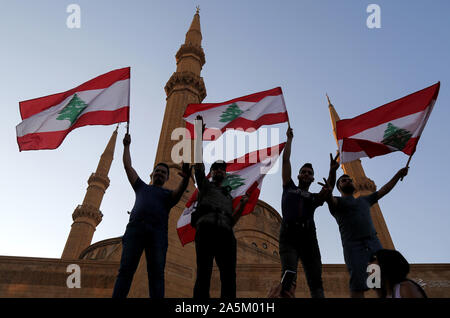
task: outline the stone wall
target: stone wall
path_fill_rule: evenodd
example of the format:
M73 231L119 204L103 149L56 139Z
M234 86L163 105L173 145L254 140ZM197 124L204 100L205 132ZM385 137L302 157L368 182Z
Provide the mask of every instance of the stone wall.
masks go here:
M83 260L69 261L58 259L0 256L0 297L13 297L22 298L26 297L45 298L69 297L110 298L119 266L119 261L89 260ZM265 298L271 286L280 280L280 264L238 264L237 269L237 297L260 298ZM450 264L412 264L409 277L422 285L429 297L450 297ZM166 269L166 297L192 297L192 292L195 280L195 268L187 267L182 264L168 262ZM323 269L323 278L326 297L343 298L348 297L348 274L344 264L324 264ZM147 278L145 262L141 261L130 292L130 297L148 297ZM80 266L81 272L81 288L68 288L66 282L71 272L67 273L67 267L71 264L76 264ZM309 298L309 293L301 266L299 267L296 296L300 298ZM211 285L211 297L220 297L220 284L218 268L214 266ZM367 297L377 297L372 290Z

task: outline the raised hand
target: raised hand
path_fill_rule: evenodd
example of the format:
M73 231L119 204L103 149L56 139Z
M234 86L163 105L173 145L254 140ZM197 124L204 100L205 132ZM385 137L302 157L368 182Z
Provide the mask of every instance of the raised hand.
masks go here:
M288 140L292 140L293 138L293 131L291 127L288 127L286 134Z
M403 179L408 173L408 171L409 167L405 167L401 169L397 172L398 177L401 178L402 181Z
M131 143L131 138L130 134L126 133L123 140L123 143L125 147L130 145Z
M250 195L246 194L242 196L240 200L241 204L245 205L248 201L249 200L249 196Z
M332 188L328 182L325 178L323 178L324 182L325 183L318 182L318 184L322 186L322 190L319 192L319 196L323 199L326 200L326 199L331 197L332 195Z
M338 159L340 154L339 152L339 150L334 158L330 152L330 170L334 170L334 171L338 170L339 166L339 161Z
M203 119L204 118L200 115L197 115L196 118L196 120L201 120L202 122L202 133L203 133L205 132L206 124L204 124Z

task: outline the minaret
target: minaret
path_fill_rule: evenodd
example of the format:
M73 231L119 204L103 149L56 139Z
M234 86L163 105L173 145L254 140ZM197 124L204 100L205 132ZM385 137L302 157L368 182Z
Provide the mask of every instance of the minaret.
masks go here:
M82 205L78 205L73 213L72 217L74 221L71 228L61 259L77 259L82 251L86 248L90 246L96 226L101 222L103 216L99 208L106 190L110 183L108 176L113 158L117 136L118 125L110 139L101 157L95 173L92 173L88 181L88 188L84 199Z
M168 81L165 87L165 91L167 96L165 112L156 156L155 163L164 162L171 166L172 162L171 155L172 148L178 141L171 141L171 134L175 128L185 128L185 123L182 117L187 105L191 103L200 103L206 96L206 91L203 79L200 75L202 67L205 63L205 55L201 46L202 36L200 26L199 8L198 7L185 38L185 42L180 48L176 54L177 69Z
M347 174L352 178L356 188L355 198L362 195L367 195L377 190L374 182L366 176L360 160L358 159L353 161L342 164L342 168L345 174ZM383 247L387 249L394 249L394 245L380 208L377 203L372 206L371 211L372 219L379 239ZM336 122L340 119L334 107L327 95L329 106L329 110L332 124L333 132L337 145L338 143L336 132Z

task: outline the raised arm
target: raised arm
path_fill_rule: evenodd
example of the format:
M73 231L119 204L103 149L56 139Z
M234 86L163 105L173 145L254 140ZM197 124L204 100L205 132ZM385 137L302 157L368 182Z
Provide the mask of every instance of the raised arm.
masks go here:
M286 145L284 149L282 160L282 176L283 186L287 184L291 179L291 166L290 159L291 151L291 147L293 136L293 132L291 127L288 127L286 134L287 136L287 140Z
M191 168L193 167L190 167L189 163L183 163L182 166L182 172L178 174L183 178L176 190L175 189L172 193L172 206L176 205L178 203L186 189L188 185L190 176L191 176Z
M138 177L137 173L136 172L132 166L131 161L130 150L131 136L127 133L124 138L123 141L124 146L123 161L124 167L129 181L132 186L134 185Z
M197 188L200 190L206 177L205 176L205 167L203 163L196 163L194 166L194 174L197 185Z
M199 163L195 163L194 166L194 174L198 189L199 189L199 191L202 186L205 178L205 167L203 163L203 162ZM201 120L202 128L202 133L204 132L205 128L205 123L204 125L202 116L198 115L197 114L196 120ZM202 136L202 141L203 139L203 134Z
M337 206L337 200L332 194L336 180L336 172L339 167L338 156L339 158L339 151L334 158L330 152L330 166L329 175L327 180L323 179L324 183L317 182L323 187L319 193L319 199L327 202L331 210Z
M234 211L232 216L234 223L235 224L236 224L241 216L246 204L247 203L249 198L248 194L245 194L240 200L239 204L236 207Z
M409 167L405 167L401 169L393 176L393 178L381 188L378 191L378 200L385 196L388 193L392 190L399 180L407 175Z
M335 185L336 179L336 171L338 170L339 166L339 164L338 159L340 154L339 152L339 150L334 158L330 152L330 166L329 175L327 181L328 185L331 187L331 191L333 190Z

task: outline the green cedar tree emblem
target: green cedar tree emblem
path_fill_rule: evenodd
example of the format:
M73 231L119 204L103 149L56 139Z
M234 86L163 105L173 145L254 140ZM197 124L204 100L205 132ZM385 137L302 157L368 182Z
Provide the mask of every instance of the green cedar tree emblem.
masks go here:
M238 175L232 174L227 174L226 178L223 180L222 185L224 187L229 186L234 190L245 184L246 183L242 182L246 180Z
M391 146L397 149L402 150L405 146L408 141L411 137L412 133L407 130L400 128L397 127L390 123L389 123L386 130L384 132L382 143L386 145Z
M232 103L221 115L220 123L221 122L229 122L235 119L240 116L243 112L237 105L236 103Z
M66 107L64 108L58 113L60 115L55 119L60 120L69 120L71 123L71 125L75 122L79 115L88 105L80 98L75 93L73 97L70 101Z

